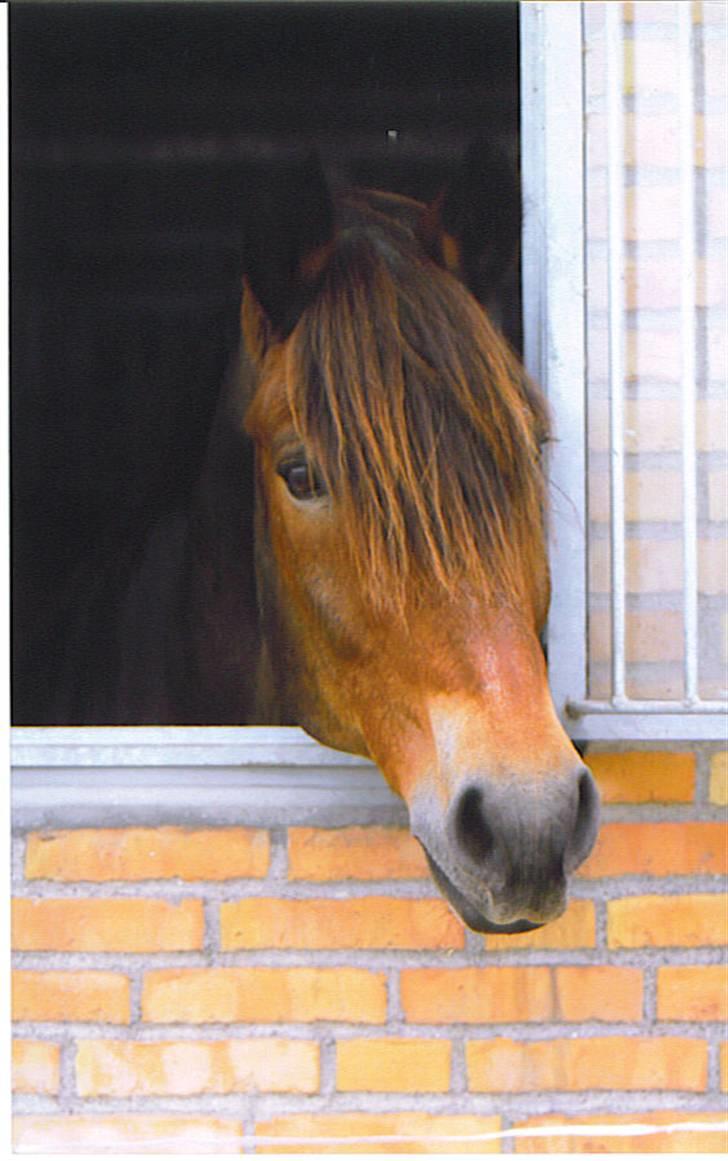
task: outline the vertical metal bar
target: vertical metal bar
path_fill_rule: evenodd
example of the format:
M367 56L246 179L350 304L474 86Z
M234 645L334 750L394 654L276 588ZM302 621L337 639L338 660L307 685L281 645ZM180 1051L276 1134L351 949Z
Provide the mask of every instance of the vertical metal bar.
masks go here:
M680 166L681 208L681 342L682 374L681 379L683 492L684 638L684 695L687 703L694 703L699 699L698 678L698 565L696 427L696 323L695 314L696 292L695 225L695 124L693 62L692 2L678 4Z
M612 2L605 5L606 88L608 151L608 280L610 423L610 475L611 601L612 609L611 646L612 700L616 706L626 700L626 599L624 470L625 452L624 429L624 384L625 380L624 333L625 296L624 289L624 251L625 223L624 200L624 123L623 3Z
M552 411L555 438L549 448L548 463L550 490L549 549L554 582L547 638L552 695L567 728L579 730L568 718L568 703L586 697L587 665L586 496L586 426L584 284L584 129L582 4L567 0L521 3L521 162L523 199L522 265L526 369L543 385Z

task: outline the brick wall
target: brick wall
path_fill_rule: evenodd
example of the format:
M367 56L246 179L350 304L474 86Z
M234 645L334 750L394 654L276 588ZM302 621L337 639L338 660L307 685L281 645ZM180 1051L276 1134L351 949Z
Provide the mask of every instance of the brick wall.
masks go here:
M563 919L530 935L490 938L468 933L449 911L427 876L423 857L406 830L385 826L187 829L173 826L31 832L16 836L14 854L14 1071L16 1148L22 1151L379 1151L723 1150L728 1060L723 1042L727 991L721 951L726 939L724 807L728 796L728 754L705 748L593 753L588 757L606 801L601 839L574 883L571 904Z

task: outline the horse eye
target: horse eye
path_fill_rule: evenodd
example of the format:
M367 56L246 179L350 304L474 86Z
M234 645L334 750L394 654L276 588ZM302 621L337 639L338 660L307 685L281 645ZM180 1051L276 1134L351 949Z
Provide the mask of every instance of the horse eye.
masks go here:
M303 458L284 462L277 468L278 474L283 478L290 494L297 500L310 500L324 495L326 490L322 480L311 464Z

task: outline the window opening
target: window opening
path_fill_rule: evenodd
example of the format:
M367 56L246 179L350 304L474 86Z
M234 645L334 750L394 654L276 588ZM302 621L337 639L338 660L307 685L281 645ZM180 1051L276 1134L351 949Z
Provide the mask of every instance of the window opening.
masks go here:
M484 131L518 159L518 4L151 4L126 2L97 5L22 4L11 8L13 299L13 714L16 725L109 724L104 709L105 656L114 664L121 650L133 648L121 615L130 576L165 568L168 604L183 533L178 519L197 478L217 396L239 337L240 262L247 190L257 170L302 138L316 146L329 172L342 182L384 188L428 200L437 193L473 139ZM188 707L186 722L216 724L235 720L234 709L217 705L214 696ZM520 343L520 306L517 273L503 300L502 324L515 344ZM70 667L80 692L73 707L59 713L57 691ZM151 561L145 555L143 529L156 524L164 528ZM75 656L59 627L76 624L84 646ZM154 723L144 713L145 693L140 690L134 715L117 724ZM151 591L142 584L138 601L154 624ZM155 682L152 648L147 673Z

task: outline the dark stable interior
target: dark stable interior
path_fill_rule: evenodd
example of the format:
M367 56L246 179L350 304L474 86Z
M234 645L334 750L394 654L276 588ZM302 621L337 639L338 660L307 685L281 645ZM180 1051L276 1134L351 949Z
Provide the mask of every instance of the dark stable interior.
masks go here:
M69 580L100 547L110 551L165 512L184 506L197 477L220 384L238 340L241 246L246 190L256 170L294 144L314 145L334 179L430 199L438 193L472 139L485 134L518 158L518 7L516 3L127 3L15 4L10 6L13 719L16 724L65 724L53 716L53 684L63 648L62 626L69 610ZM517 293L504 322L513 342L519 342Z

